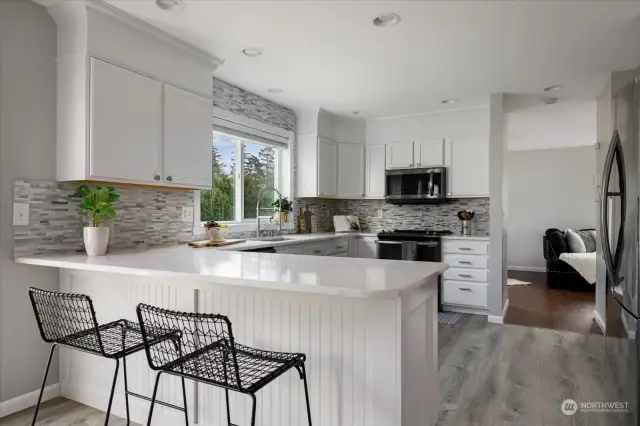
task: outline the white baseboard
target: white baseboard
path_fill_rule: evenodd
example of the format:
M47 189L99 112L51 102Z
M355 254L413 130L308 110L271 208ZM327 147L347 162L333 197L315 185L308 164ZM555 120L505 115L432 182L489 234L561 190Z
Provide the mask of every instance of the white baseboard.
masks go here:
M606 333L606 324L604 320L601 316L597 310L594 310L594 318L596 322L599 326L602 332L605 333Z
M546 268L544 267L538 267L518 266L508 266L508 270L511 271L533 272L546 272Z
M6 401L0 402L0 418L5 417L36 405L40 390L41 389L28 393ZM61 396L61 388L60 384L56 384L45 387L43 394L42 402Z
M509 299L507 298L505 302L501 316L492 315L488 315L488 322L493 323L499 324L503 324L504 322L504 318L508 309L509 305Z

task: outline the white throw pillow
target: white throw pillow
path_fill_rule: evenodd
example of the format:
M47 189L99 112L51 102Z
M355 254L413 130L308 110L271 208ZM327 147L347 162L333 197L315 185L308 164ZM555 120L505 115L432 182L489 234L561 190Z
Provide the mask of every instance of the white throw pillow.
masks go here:
M570 249L572 253L586 253L586 247L583 240L577 232L571 229L567 229L565 232L565 237L567 240Z

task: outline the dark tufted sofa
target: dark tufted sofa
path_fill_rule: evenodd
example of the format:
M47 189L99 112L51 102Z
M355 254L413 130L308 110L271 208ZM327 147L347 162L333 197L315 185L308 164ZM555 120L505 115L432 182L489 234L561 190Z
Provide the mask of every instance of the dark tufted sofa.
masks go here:
M560 259L560 254L570 251L568 243L565 238L564 232L554 228L546 229L543 239L543 244L544 258L546 259L547 281L548 288L587 291L595 292L595 285L588 283L575 269L565 262Z

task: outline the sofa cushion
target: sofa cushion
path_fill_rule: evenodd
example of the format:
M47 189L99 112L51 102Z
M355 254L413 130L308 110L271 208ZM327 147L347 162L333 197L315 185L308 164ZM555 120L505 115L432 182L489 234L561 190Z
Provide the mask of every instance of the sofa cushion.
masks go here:
M582 238L578 232L572 229L566 229L565 236L568 243L570 253L586 253L586 247L584 242Z
M553 228L549 229L545 233L550 243L555 257L559 257L563 253L569 252L569 248L564 233L557 229Z

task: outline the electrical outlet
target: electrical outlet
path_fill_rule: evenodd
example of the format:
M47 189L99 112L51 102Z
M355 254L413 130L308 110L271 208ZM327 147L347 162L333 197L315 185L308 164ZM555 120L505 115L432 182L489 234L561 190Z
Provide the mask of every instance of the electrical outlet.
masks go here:
M384 218L383 217L383 211L382 209L378 209L377 212L377 217L380 219Z
M13 218L13 226L24 226L29 224L29 203L14 203Z
M193 222L194 218L194 207L182 207L182 211L181 213L183 222L189 223Z

